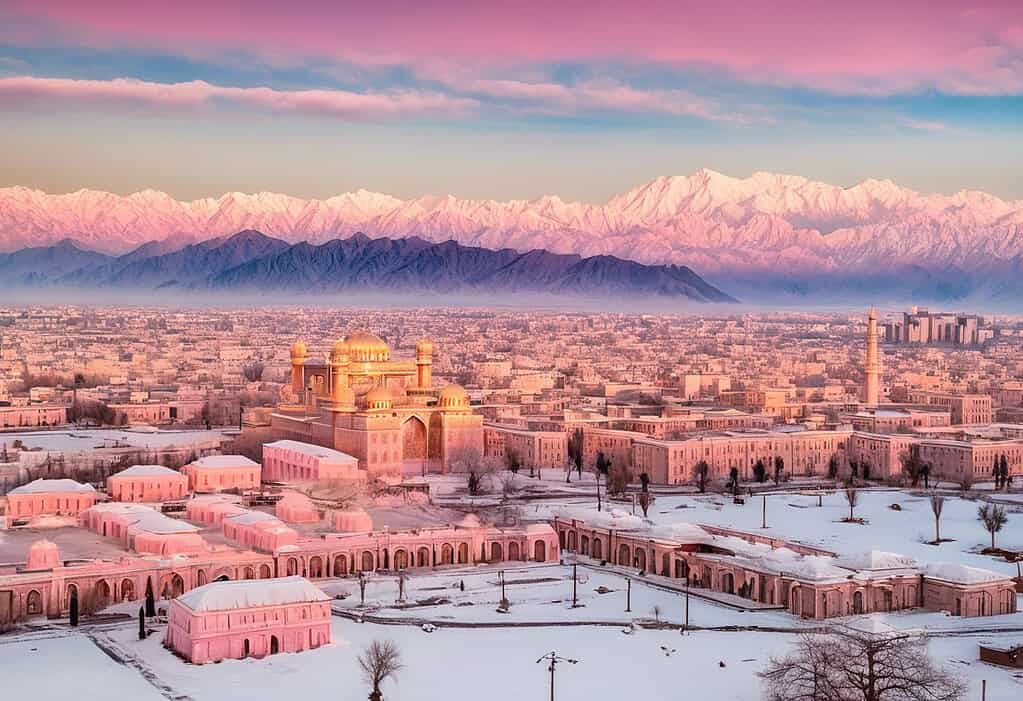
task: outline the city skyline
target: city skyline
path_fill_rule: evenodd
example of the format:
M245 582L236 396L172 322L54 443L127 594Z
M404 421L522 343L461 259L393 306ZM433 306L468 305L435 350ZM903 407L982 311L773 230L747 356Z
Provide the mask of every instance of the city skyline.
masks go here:
M246 3L243 15L232 4L30 3L15 1L0 9L0 99L5 150L11 155L0 182L58 193L93 187L122 194L153 188L186 200L234 191L276 191L300 197L324 197L361 187L402 197L440 195L507 200L552 195L596 203L656 176L689 173L705 167L743 178L757 171L792 173L842 186L885 177L922 192L986 191L1005 199L1023 198L1023 186L1014 176L1023 148L1016 137L1023 100L1023 23L1013 2L866 4L855 6L749 3L711 8L680 3L516 5L513 11L462 3L380 3L370 7L346 3Z

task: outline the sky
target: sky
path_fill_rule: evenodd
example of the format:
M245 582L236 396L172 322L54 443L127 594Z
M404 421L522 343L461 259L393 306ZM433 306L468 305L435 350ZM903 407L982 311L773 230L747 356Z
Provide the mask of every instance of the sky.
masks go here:
M240 0L0 0L0 186L21 185L55 193L91 188L126 194L152 187L186 200L231 191L276 191L302 197L324 197L360 188L406 197L435 194L510 200L552 194L595 203L661 175L684 175L705 167L743 178L758 170L797 174L840 185L882 177L927 193L980 189L1008 199L1023 199L1023 1L962 2L919 0L689 2L685 0L456 2L452 1Z

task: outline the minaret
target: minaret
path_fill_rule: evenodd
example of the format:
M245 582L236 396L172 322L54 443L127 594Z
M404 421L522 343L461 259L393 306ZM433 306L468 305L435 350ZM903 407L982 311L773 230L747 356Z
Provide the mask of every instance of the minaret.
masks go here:
M354 394L349 384L349 366L350 362L348 345L343 341L339 340L334 345L330 355L329 361L331 376L331 400L334 408L351 408L354 403Z
M876 309L872 306L869 311L868 317L867 340L865 363L865 373L864 402L871 407L879 404L880 384L880 371L878 349L877 316Z
M417 383L419 388L426 389L431 387L432 381L432 367L433 344L429 339L424 338L419 341L416 346Z
M307 357L307 349L304 341L298 340L291 348L290 352L292 369L291 376L291 386L296 398L302 397L305 391L304 382L304 367Z

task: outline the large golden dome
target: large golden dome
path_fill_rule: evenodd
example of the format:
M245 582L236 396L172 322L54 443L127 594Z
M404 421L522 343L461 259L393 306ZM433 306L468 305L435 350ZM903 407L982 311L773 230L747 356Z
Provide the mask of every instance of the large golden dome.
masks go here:
M331 359L340 359L348 356L349 352L348 344L343 340L337 340L332 348L331 355Z
M364 362L389 361L389 348L385 342L377 336L367 332L360 331L349 335L345 340L350 358L353 362Z

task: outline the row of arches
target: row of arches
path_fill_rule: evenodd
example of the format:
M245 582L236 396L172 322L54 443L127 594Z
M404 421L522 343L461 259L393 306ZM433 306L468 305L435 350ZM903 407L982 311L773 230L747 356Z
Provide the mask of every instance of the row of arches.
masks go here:
M372 572L378 569L398 570L462 564L471 564L469 543L442 543L439 548L435 546L385 548L378 552L367 550L338 554L332 556L314 555L305 558L298 556L289 556L282 562L283 576L306 576L313 579L331 576L341 577L360 572ZM510 541L506 545L494 540L489 544L481 544L481 561L497 562L510 561L521 561L526 553L518 541ZM547 562L548 552L547 542L539 538L532 546L533 561Z

